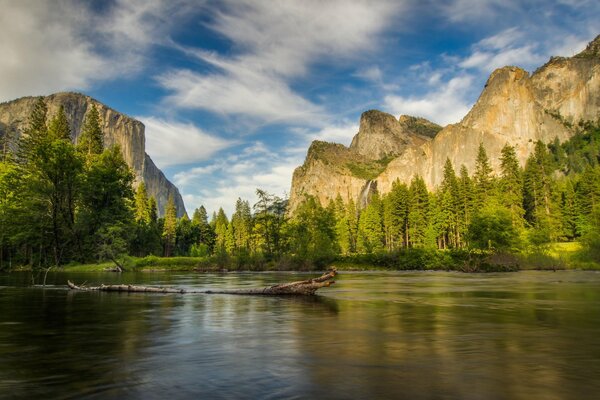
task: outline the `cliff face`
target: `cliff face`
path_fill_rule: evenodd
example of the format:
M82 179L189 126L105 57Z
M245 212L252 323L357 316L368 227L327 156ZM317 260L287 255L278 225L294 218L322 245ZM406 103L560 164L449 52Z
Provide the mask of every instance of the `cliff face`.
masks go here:
M392 122L393 116L382 117L380 111L374 119L368 111L361 118L361 129L352 142L351 148L364 160L372 160L384 157L392 158L376 177L362 177L362 187L358 181L347 186L348 175L338 169L335 175L315 164L307 157L305 164L296 171L292 184L290 202L297 202L300 194L315 194L317 189L320 200L335 198L339 192L344 200L364 198L364 187L372 180L380 193L389 192L395 179L408 184L415 175L421 175L431 190L441 183L445 160L450 158L457 171L465 164L470 174L474 173L476 156L480 142L485 147L495 173L499 172L499 158L502 147L506 144L515 146L519 160L523 165L538 140L549 142L557 138L562 142L574 134L574 125L582 120L595 120L600 118L600 35L582 53L570 58L554 58L531 75L518 67L505 67L492 72L477 102L461 122L447 126L437 134L428 121L402 116L398 122L403 128Z
M70 123L73 142L76 143L87 111L94 103L100 116L101 127L104 133L104 142L106 147L118 144L125 160L135 173L135 186L143 180L146 184L149 195L154 196L158 204L159 214L163 214L169 195L173 194L179 217L185 213L185 208L182 197L177 189L154 164L150 158L145 152L145 142L144 125L140 122L116 111L85 95L73 93L58 93L45 97L49 118L57 112L60 106L64 106L65 112ZM11 134L11 141L15 141L27 126L29 116L36 100L34 97L27 97L0 104L0 133Z
M373 109L362 114L359 131L355 136L349 148L339 144L316 141L310 146L304 165L298 168L294 172L290 197L290 208L292 212L307 194L315 196L325 205L339 194L346 203L352 199L360 206L364 204L375 187L371 182L384 171L390 160L403 154L408 149L419 147L429 141L442 127L421 118L402 116L398 119L389 114Z

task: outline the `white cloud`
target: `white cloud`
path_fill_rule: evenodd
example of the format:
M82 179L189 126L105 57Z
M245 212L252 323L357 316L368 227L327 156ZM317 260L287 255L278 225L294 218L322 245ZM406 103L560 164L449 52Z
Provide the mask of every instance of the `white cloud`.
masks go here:
M209 164L177 173L174 178L174 182L181 190L189 210L193 210L203 204L209 212L216 211L221 206L230 216L233 210L237 197L247 200L253 205L256 201L256 189L259 188L283 197L289 191L292 175L295 168L302 163L303 155L292 155L288 152L284 153L275 152L269 149L261 142L251 143L241 151L219 159Z
M192 124L166 120L153 117L138 117L146 126L145 134L146 136L146 151L152 158L159 168L163 168L169 166L195 163L207 160L217 152L235 144L235 142L226 140L209 134Z
M526 34L514 27L505 30L495 35L486 38L473 45L473 52L458 64L462 68L477 68L486 73L490 73L494 70L509 65L521 66L526 68L540 65L546 58L546 56L537 51L538 44L528 43Z
M426 118L443 126L447 124L459 122L467 113L472 105L467 99L467 93L470 91L473 79L470 75L460 75L451 79L445 84L423 96L405 97L397 95L389 95L384 98L384 108L395 115L404 114Z
M389 1L370 2L366 1L347 2L340 0L328 1L279 2L250 0L236 1L226 1L223 10L215 14L209 27L232 42L234 51L231 56L221 57L201 50L188 48L183 50L216 68L216 72L199 72L187 70L169 71L158 78L159 83L171 92L166 101L179 107L204 109L218 113L249 116L265 122L300 121L307 122L322 112L320 107L296 93L292 87L293 79L305 76L310 66L317 61L323 63L356 58L358 53L372 51L374 40L398 14L401 4Z
M89 3L72 0L53 1L19 0L19 1L0 1L0 76L0 101L27 95L36 95L68 90L86 90L95 82L110 79L137 72L144 68L144 56L151 45L164 42L164 38L173 24L174 18L190 8L185 5L192 0L169 1L165 0L118 0L101 13L91 10Z

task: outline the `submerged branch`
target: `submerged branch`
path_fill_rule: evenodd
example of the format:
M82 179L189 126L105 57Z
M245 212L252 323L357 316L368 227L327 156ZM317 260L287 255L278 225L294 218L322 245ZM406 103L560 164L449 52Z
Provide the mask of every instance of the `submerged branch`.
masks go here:
M254 295L314 295L317 290L323 287L328 287L336 282L333 279L337 273L335 267L333 269L319 277L306 280L280 284L264 288L246 289L200 290L190 290L174 288L145 286L124 285L103 285L91 287L81 285L79 287L69 280L67 283L69 288L73 290L88 291L130 292L172 293L186 294L186 293L221 294Z

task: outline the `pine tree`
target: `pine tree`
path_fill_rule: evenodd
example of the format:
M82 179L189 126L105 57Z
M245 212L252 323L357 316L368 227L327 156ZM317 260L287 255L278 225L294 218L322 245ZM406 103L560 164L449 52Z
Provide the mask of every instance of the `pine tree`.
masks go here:
M103 149L103 134L100 126L99 115L96 106L92 104L92 106L86 115L83 127L78 140L78 149L88 157L102 153Z
M459 193L459 231L464 242L465 235L474 213L474 189L473 184L466 167L463 164L461 167L459 181L458 179Z
M46 140L48 136L48 129L46 124L47 114L47 107L43 97L38 97L30 114L28 126L25 130L19 141L18 158L21 164L26 164L33 159L36 158L35 150L39 148L41 141Z
M395 181L392 186L392 190L385 196L383 201L384 207L384 224L386 236L386 242L388 250L393 250L400 247L406 247L408 240L408 220L410 201L410 195L408 185Z
M149 201L146 189L145 183L142 181L138 186L136 191L135 198L135 222L150 223L150 218Z
M481 209L484 205L487 199L492 193L494 182L492 174L492 169L485 149L482 143L480 143L476 161L476 168L474 176L475 192L475 209Z
M239 197L236 202L235 211L231 219L233 239L233 243L232 250L236 250L244 252L249 251L252 231L252 218L250 206L248 201L244 201Z
M63 106L61 105L59 109L57 114L52 118L48 126L48 135L51 140L62 140L71 141L71 132L68 120Z
M371 253L380 251L384 249L385 239L382 215L383 210L382 203L377 193L374 193L368 205L361 213L359 217L359 221L358 250L361 252Z
M219 251L226 251L227 239L227 231L229 223L228 219L223 209L219 207L219 210L215 218L215 225L214 229L216 236L216 246Z
M442 234L441 242L442 248L453 247L460 247L461 243L461 236L459 231L460 201L458 180L457 180L451 160L447 159L444 168L444 177L440 187L441 224Z
M164 253L165 257L169 257L172 255L172 251L176 241L177 221L177 214L173 195L171 194L168 199L167 205L165 211L164 223L162 235L164 243Z
M523 174L516 156L515 148L507 144L503 148L501 152L501 175L499 183L500 191L499 199L501 205L505 207L510 211L512 224L516 228L522 228L524 225L524 216L525 212L523 208Z
M429 205L429 194L424 181L420 176L416 176L411 180L410 191L410 204L408 220L409 230L409 242L411 247L416 247L424 245L428 225Z
M350 254L352 247L352 239L347 210L339 193L338 194L335 201L333 202L334 206L335 230L337 244L339 247L342 254Z
M350 198L350 200L346 207L346 217L348 221L349 237L349 253L355 253L357 248L358 226L358 214L354 200Z

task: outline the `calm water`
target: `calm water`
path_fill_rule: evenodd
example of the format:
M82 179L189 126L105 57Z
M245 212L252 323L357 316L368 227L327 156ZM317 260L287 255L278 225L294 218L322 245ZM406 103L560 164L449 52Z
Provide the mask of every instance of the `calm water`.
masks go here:
M0 398L140 398L147 399L292 398L365 399L388 398L427 399L594 399L600 392L600 272L555 272L525 272L506 274L413 273L341 274L335 287L323 289L318 298L310 299L212 295L173 295L70 292L61 288L68 278L79 283L124 282L199 288L261 286L297 278L288 274L203 275L199 274L49 274L48 281L55 285L45 289L30 287L30 274L0 275Z

